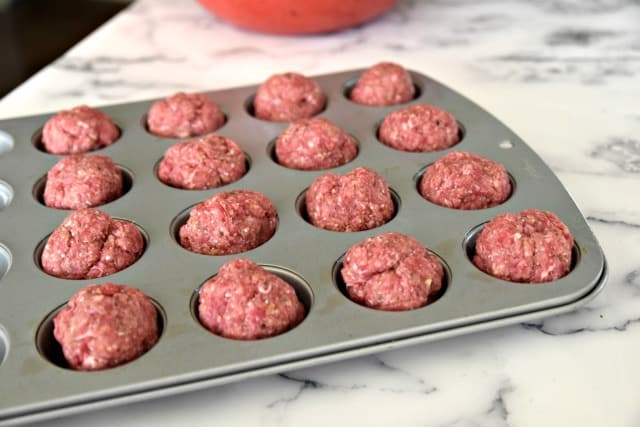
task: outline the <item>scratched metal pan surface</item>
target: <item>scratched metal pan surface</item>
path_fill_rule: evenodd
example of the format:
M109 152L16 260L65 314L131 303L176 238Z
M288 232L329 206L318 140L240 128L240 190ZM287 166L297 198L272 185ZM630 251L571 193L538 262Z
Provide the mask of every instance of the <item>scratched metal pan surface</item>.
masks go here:
M145 114L155 100L102 107L123 131L119 141L97 152L109 156L129 175L130 190L120 198L98 208L115 217L130 220L143 229L147 239L145 252L135 264L116 274L96 280L67 280L51 277L40 270L37 261L44 240L70 212L46 207L39 200L45 173L62 157L38 150L40 130L50 114L0 121L0 380L0 424L16 424L193 389L447 337L569 311L593 297L605 284L607 274L604 254L579 209L553 173L527 144L490 114L456 92L422 74L410 72L419 93L411 103L427 102L453 113L463 129L463 141L448 150L428 153L400 152L377 141L377 126L387 113L407 106L367 107L350 102L344 94L363 69L313 77L327 95L327 107L322 113L357 139L360 151L354 161L330 171L341 174L361 165L374 169L386 179L396 196L396 216L378 229L343 234L319 229L306 222L297 201L314 179L328 171L306 172L288 169L275 163L271 154L273 141L288 125L254 119L250 107L256 86L206 92L225 111L227 122L217 132L238 142L249 158L249 172L235 183L208 191L186 191L166 186L157 179L154 168L166 149L178 140L155 137L144 129ZM51 317L77 291L88 284L109 282L139 287L151 297L159 309L162 333L158 343L140 358L116 368L95 372L79 372L67 368L52 334ZM250 258L292 283L308 311L303 323L282 335L258 341L238 341L212 335L199 324L193 312L197 288L226 262L237 257ZM398 231L415 237L441 258L446 270L446 288L437 301L423 308L401 312L376 311L351 302L341 291L337 272L342 254L354 244L385 231ZM526 207L554 211L569 228L576 240L571 273L554 282L534 286L501 281L481 272L470 262L475 234L483 224L501 212L518 212ZM280 219L274 236L258 248L233 256L207 256L189 252L178 245L174 236L190 207L218 192L244 188L262 192L274 202ZM421 170L451 150L466 150L503 163L512 178L515 190L506 202L490 209L459 211L436 206L423 199L416 189Z

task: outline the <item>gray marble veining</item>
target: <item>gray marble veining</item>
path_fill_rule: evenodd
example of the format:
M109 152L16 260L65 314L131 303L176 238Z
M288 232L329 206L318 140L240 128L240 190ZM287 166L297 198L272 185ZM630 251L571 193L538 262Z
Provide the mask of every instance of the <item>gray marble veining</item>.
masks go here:
M194 91L257 83L272 73L294 70L310 75L366 66L385 58L432 76L466 95L505 122L551 165L587 217L610 262L609 286L584 309L535 322L234 384L53 421L45 425L241 425L290 426L299 425L510 426L572 425L589 426L640 426L640 391L635 383L640 374L640 202L640 0L545 0L437 1L401 0L396 8L376 22L334 34L302 37L267 36L239 30L209 15L193 1L140 0L1 101L1 118L58 110L78 104L102 105L165 96L179 90Z

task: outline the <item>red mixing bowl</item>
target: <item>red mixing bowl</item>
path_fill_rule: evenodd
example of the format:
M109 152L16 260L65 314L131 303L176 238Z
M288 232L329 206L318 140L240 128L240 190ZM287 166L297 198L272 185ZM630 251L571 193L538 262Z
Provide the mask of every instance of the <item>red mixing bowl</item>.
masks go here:
M306 34L332 32L364 23L382 14L394 5L398 0L197 0L207 9L220 18L241 27L255 31L279 34Z

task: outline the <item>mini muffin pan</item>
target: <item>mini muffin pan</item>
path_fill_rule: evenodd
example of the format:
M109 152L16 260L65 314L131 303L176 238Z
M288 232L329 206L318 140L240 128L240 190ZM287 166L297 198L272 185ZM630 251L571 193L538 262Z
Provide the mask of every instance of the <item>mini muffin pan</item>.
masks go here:
M216 132L236 140L248 156L249 172L237 182L215 189L196 192L169 187L156 179L155 166L167 148L179 140L156 137L145 130L145 114L155 100L101 107L123 131L119 141L94 153L109 155L126 173L128 191L120 198L98 208L115 217L131 221L143 229L147 245L141 258L125 270L97 280L64 280L47 275L39 268L39 255L45 240L70 212L42 205L43 182L47 171L62 157L43 152L39 142L42 126L51 114L0 121L0 397L0 425L16 424L166 395L458 335L569 311L591 299L606 284L607 270L604 254L575 203L549 168L518 136L480 107L429 77L410 71L418 93L411 103L387 107L368 107L351 102L346 95L363 69L313 77L327 95L327 106L320 115L330 119L357 139L360 152L351 163L328 171L305 172L286 168L274 163L273 142L288 124L260 121L250 114L256 85L205 93L222 107L228 121ZM150 351L130 363L105 371L81 372L68 369L52 334L52 318L73 293L90 283L118 282L143 289L158 308L161 338ZM197 321L197 290L222 264L236 257L249 258L292 283L308 312L302 324L281 335L259 341L237 341L210 334ZM438 256L445 266L445 286L437 301L417 310L398 312L375 311L352 302L345 295L339 272L342 255L354 244L385 231L397 231L415 237ZM557 281L535 285L505 282L487 275L472 264L475 237L485 222L505 211L516 212L530 207L555 212L575 236L572 271ZM176 241L178 227L185 222L189 209L217 192L236 189L259 190L274 202L280 219L274 236L261 246L239 255L209 256L186 251ZM315 178L327 172L343 173L362 165L380 172L393 191L397 214L382 227L361 232L341 233L319 229L306 222L301 197ZM434 205L421 197L416 188L424 168L451 150L466 150L503 163L511 176L514 191L505 203L489 209L462 212ZM431 103L452 113L460 124L462 141L449 149L425 154L396 151L376 140L377 126L387 113L417 102Z

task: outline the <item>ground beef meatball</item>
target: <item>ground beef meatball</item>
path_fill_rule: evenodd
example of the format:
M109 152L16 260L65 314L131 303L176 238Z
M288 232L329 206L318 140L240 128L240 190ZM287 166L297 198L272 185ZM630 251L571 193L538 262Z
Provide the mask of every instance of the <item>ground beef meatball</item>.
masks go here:
M44 271L53 276L68 279L89 279L103 277L117 272L131 265L142 255L144 248L144 241L141 231L132 223L127 221L113 219L106 213L91 208L87 208L72 212L51 235L48 239L41 256L41 264Z
M188 221L179 230L180 243L185 248L193 252L209 255L225 255L238 253L250 250L266 242L275 233L278 217L273 203L261 193L253 191L237 190L219 193L192 208Z
M556 215L550 212L531 209L516 213L504 213L496 217L484 226L476 241L476 254L473 261L477 267L495 277L513 282L536 283L553 281L566 275L570 269L574 240L567 227Z
M158 101L152 105L147 115L147 125L150 132L158 136L173 138L184 138L196 136L215 131L225 123L225 117L219 106L205 95L198 93L187 93L179 92L163 100Z
M454 151L437 160L425 172L420 182L419 189L422 196L426 199L438 205L461 210L481 209L499 205L507 199L512 191L508 175L505 168L501 164L478 155L466 152Z
M358 149L355 141L350 135L326 118L313 118L311 119L300 119L291 124L278 138L275 145L275 151L278 163L289 168L301 170L318 170L336 167L348 163L356 157Z
M223 136L215 134L210 134L198 139L179 143L168 148L158 168L158 178L168 185L179 188L193 190L201 190L214 188L234 182L241 178L246 172L246 161L244 153L238 144L232 140Z
M73 295L67 304L54 319L54 336L61 346L66 360L72 369L87 371L106 369L121 365L137 358L154 346L159 337L156 309L149 299L141 290L123 285L105 283L100 285L94 284L87 286Z
M326 174L316 179L306 192L305 199L306 210L310 221L313 225L327 230L347 232L367 230L377 227L389 221L394 216L394 207L389 188L385 180L376 172L367 168L359 167L342 176L333 174Z
M291 72L282 74L277 74L270 77L259 87L254 100L254 113L257 118L270 121L292 121L302 118L310 118L323 110L326 100L321 88L315 81L300 74Z
M345 255L341 272L349 298L358 303L376 309L394 311L414 309L426 305L437 295L441 288L444 274L444 269L438 258L427 250L420 242L413 238L397 232L388 232L368 239L351 247Z
M415 88L410 75L403 67L397 64L389 62L381 62L367 69L360 77L350 93L350 99L357 103L372 106L385 106L401 104L412 100L415 94Z
M305 316L305 308L298 299L293 287L283 280L247 259L235 259L223 265L217 275L207 281L200 290L198 312L201 323L213 333L232 339L253 340L271 337L287 331L298 325Z
M459 130L455 118L449 113L434 106L423 104L417 104L391 113L385 117L379 128L379 140L389 146L398 150L413 152L427 152L445 149L459 143Z
M53 208L64 209L79 209L85 207L93 207L107 203L123 195L123 179L121 170L109 157L102 155L73 155L61 159L48 171L43 197L46 205Z
M118 128L106 114L99 110L82 104L69 110L62 110L46 122L43 129L42 142L45 151L55 154L72 154L83 153L105 147L115 142L121 136Z

